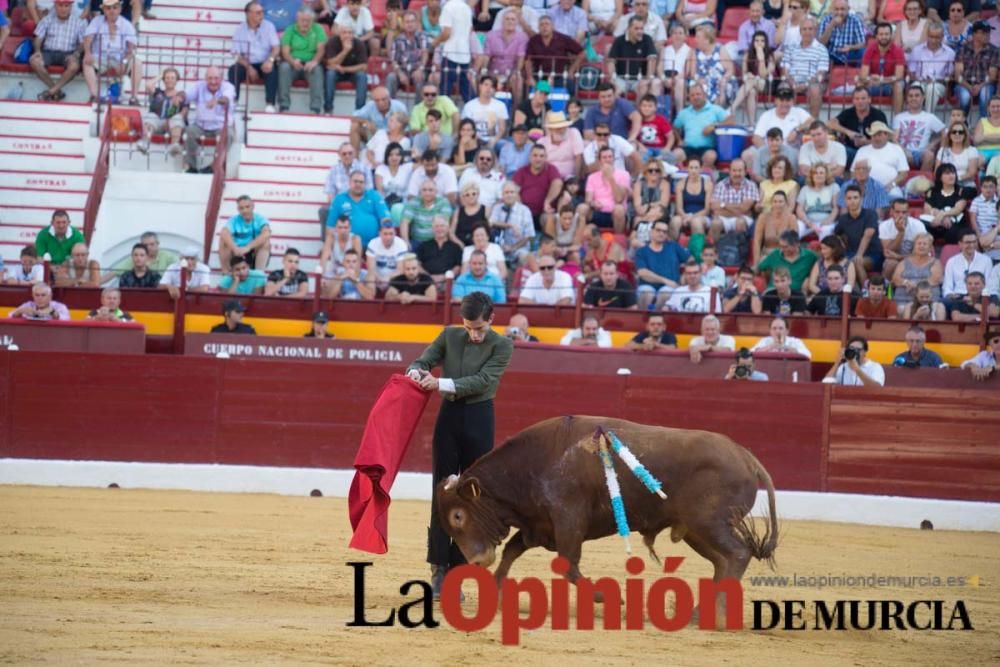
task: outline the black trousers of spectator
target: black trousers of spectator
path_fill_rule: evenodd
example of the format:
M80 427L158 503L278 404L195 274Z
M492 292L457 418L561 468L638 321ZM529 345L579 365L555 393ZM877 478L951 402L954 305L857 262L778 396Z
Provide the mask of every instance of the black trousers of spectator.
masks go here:
M433 441L432 465L433 487L435 491L438 483L453 474L459 474L470 467L474 461L491 450L494 442L495 419L493 401L489 400L475 403L468 403L444 399L435 426ZM438 514L436 493L432 496L430 525L428 531L428 548L427 563L448 567L463 564L466 560L444 529Z
M265 74L261 68L261 64L250 64L264 81L266 105L275 105L276 101L278 84L278 65L275 63L270 73ZM240 89L241 83L247 80L247 70L245 66L240 63L236 63L228 69L228 80L234 85L237 99L239 99Z

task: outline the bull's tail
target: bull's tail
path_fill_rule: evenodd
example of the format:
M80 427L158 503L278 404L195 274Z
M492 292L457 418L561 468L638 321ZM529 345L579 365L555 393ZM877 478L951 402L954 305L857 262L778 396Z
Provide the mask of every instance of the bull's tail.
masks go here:
M767 491L768 497L768 510L765 518L765 529L762 535L757 532L753 518L748 512L737 521L735 527L740 538L750 550L753 557L764 562L773 570L775 566L775 552L779 537L779 531L776 512L775 493L773 482L768 472L752 453L744 449L758 484L763 484Z

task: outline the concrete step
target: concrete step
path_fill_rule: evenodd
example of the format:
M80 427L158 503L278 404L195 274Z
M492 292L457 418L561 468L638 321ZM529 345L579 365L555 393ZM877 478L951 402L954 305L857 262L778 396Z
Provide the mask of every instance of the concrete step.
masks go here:
M63 156L73 158L84 156L83 138L52 139L54 138L10 135L6 131L6 125L0 128L0 153L21 153L30 156ZM27 169L22 164L4 163L3 168L10 168Z
M41 118L26 118L6 117L0 116L0 133L7 136L39 138L81 139L89 135L90 126L88 121L82 121Z
M256 201L283 202L312 205L316 206L325 205L327 198L322 184L299 184L273 183L273 179L251 180L241 178L228 180L224 192L224 198L234 198L245 193Z
M338 158L337 150L332 149L301 150L293 149L254 147L250 146L242 148L241 162L257 164L272 164L278 167L300 166L309 167L321 166L330 167Z
M43 154L34 154L17 150L10 151L0 148L0 162L5 166L16 166L20 169L31 172L71 172L82 173L85 168L85 160L82 153L78 156L69 155Z
M196 37L231 38L236 29L238 22L231 23L214 21L210 22L203 20L199 21L183 20L159 19L142 23L142 35L181 35L187 37Z
M82 210L86 205L88 190L67 191L57 190L22 189L15 187L8 187L0 186L0 208L16 208L43 204L50 209L66 209L77 208Z
M49 103L25 100L0 100L0 118L5 122L0 122L0 128L5 128L6 122L11 119L54 120L72 121L89 124L93 116L94 112L89 104L65 102L59 103ZM4 130L6 134L11 133Z
M302 222L317 225L318 221L317 213L319 208L325 205L325 199L314 203L310 202L263 201L258 199L255 203L255 212L267 218L273 222L280 221L287 223L297 223ZM237 213L236 197L224 197L219 215L227 220Z
M88 191L92 181L92 174L86 173L28 172L20 170L12 170L0 169L0 188L12 188L29 189L37 191Z
M153 26L163 20L196 22L203 21L225 23L239 23L243 21L245 16L241 6L237 8L226 8L222 7L206 8L199 6L191 6L163 5L156 3L153 9L153 14L157 17L152 20L144 20L142 24L144 30L149 26Z
M255 180L286 183L314 185L322 186L325 182L329 167L319 166L314 168L298 167L280 167L268 164L254 164L241 161L238 171L239 179L244 180Z
M10 225L15 225L41 227L50 224L53 207L37 200L34 204L16 206L0 205L0 227L6 227ZM71 207L66 209L70 215L72 225L82 229L83 221L83 206Z

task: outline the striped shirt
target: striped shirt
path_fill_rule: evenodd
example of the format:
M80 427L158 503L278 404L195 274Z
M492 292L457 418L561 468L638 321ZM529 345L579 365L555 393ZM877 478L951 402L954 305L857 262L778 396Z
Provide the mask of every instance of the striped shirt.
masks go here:
M797 83L806 83L820 72L830 72L830 58L827 49L820 43L814 40L809 46L800 45L789 49L787 55L784 59L789 76Z
M998 221L997 203L998 199L995 195L991 200L986 200L981 194L972 200L969 207L970 212L975 213L977 232L983 235L997 225ZM991 249L986 250L985 254L995 261L1000 259L1000 249Z
M848 53L838 52L839 48L851 45L861 45L857 48L864 48L866 41L866 34L862 20L856 15L852 13L847 16L845 23L833 28L827 46L831 57L836 61L842 63L846 61ZM823 35L834 18L833 14L828 14L820 20L816 35Z
M84 36L92 36L91 52L97 61L103 63L110 60L124 61L130 46L137 47L137 36L134 28L131 23L122 16L118 16L115 23L116 27L115 33L112 37L108 23L104 16L96 16L88 26Z
M35 38L42 38L42 50L47 51L73 52L78 50L81 46L84 34L87 29L87 23L77 15L71 15L64 21L59 20L54 12L49 12L37 25L34 32Z

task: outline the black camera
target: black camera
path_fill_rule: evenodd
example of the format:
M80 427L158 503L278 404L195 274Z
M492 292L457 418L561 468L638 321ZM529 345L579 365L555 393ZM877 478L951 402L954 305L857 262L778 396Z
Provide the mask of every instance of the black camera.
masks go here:
M853 347L847 347L844 352L844 359L848 361L857 359L859 353Z
M750 377L752 371L751 367L744 365L737 365L734 371L734 377L737 378L742 379Z

